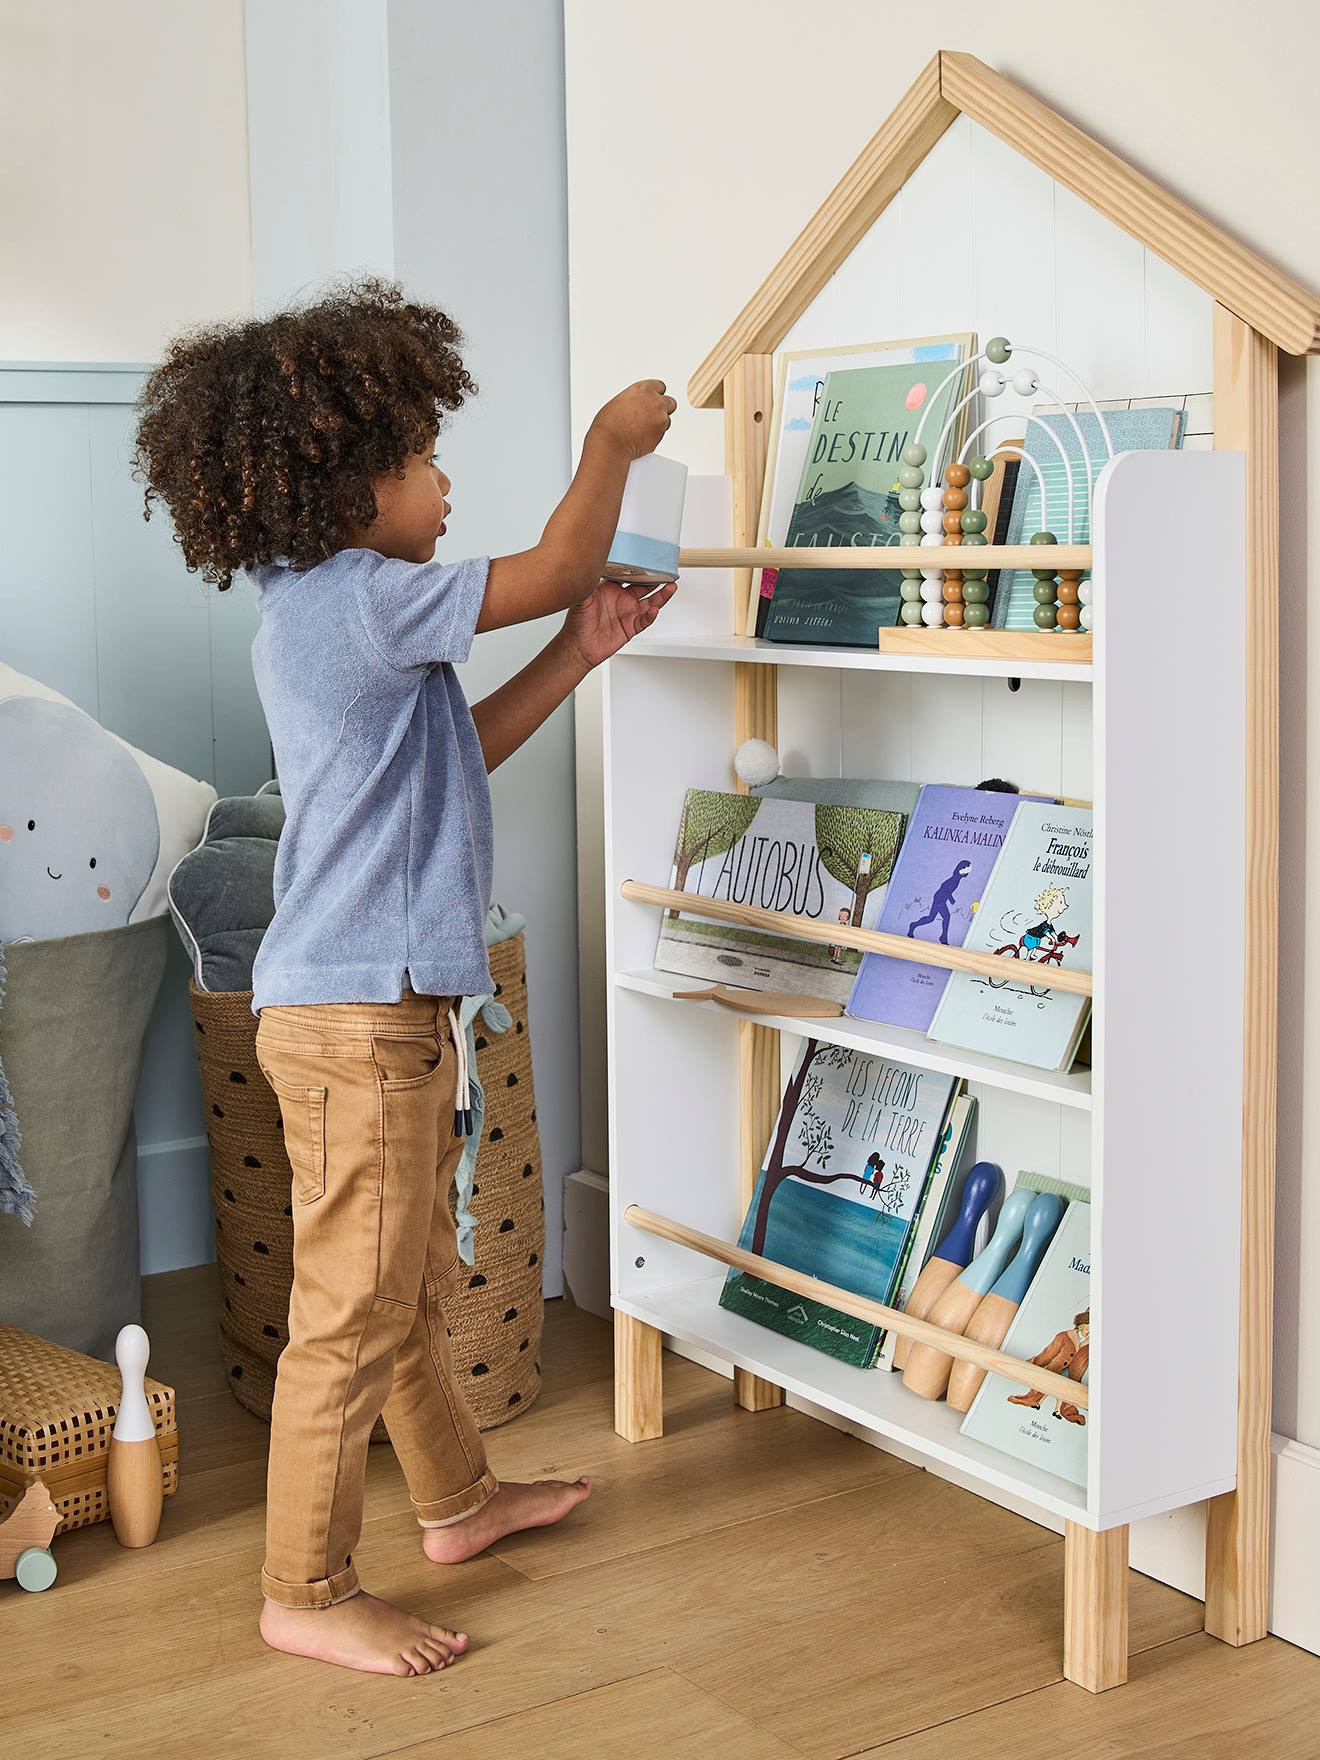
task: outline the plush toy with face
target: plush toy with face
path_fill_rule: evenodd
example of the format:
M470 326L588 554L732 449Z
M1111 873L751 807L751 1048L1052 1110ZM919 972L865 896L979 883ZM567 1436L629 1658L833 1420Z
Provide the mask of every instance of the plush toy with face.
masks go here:
M47 939L126 925L152 877L160 847L159 817L153 791L129 750L79 709L33 695L0 699L0 942Z

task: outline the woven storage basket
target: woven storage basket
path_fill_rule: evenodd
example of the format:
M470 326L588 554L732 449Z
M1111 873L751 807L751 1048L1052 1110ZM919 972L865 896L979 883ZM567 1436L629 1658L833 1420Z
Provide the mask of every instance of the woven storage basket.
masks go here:
M501 1036L476 1019L477 1073L486 1096L485 1130L478 1158L472 1209L478 1220L475 1264L462 1278L449 1314L456 1375L481 1429L492 1429L528 1407L540 1391L541 1261L544 1251L544 1210L527 1015L524 939L521 934L489 949L496 993L514 1022ZM292 1269L291 1172L284 1152L278 1103L257 1066L251 992L201 992L190 990L210 1143L217 1254L223 1291L222 1348L232 1390L243 1406L269 1419L277 1358L286 1340Z
M116 1415L120 1378L117 1368L8 1325L0 1324L0 1518L8 1514L32 1482L41 1478L62 1518L57 1534L92 1524L109 1516L106 1482L109 1443ZM145 1385L161 1451L166 1497L176 1489L178 1476L178 1440L173 1389L148 1377Z

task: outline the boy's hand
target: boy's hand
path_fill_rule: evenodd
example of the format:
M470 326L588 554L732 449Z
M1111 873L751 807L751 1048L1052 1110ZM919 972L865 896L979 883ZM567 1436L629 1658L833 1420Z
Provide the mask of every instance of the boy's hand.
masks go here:
M676 401L667 395L664 383L658 380L647 380L634 384L607 403L598 413L591 426L592 432L610 439L623 447L630 460L653 452L670 426L671 418L677 407Z
M676 590L676 584L672 582L656 587L645 585L623 586L603 579L591 596L568 612L559 638L579 657L585 670L590 670L607 660L635 636L650 627Z

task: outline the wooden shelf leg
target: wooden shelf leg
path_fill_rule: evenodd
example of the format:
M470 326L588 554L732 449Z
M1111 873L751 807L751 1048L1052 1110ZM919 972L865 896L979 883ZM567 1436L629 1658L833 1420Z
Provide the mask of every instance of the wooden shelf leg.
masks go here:
M662 1334L658 1329L616 1310L614 1314L615 1382L615 1430L629 1443L657 1439L663 1435L662 1375Z
M1067 1679L1095 1694L1125 1683L1128 1670L1128 1527L1122 1526L1098 1532L1067 1521L1065 1527L1064 1640L1064 1673Z
M755 1023L739 1021L740 1159L740 1208L746 1213L760 1170L761 1160L775 1126L779 1100L779 1053L778 1034ZM785 1395L781 1387L744 1369L734 1367L734 1390L737 1406L756 1413L783 1405Z
M1247 576L1244 635L1247 646L1247 767L1244 1081L1237 1465L1236 1490L1207 1504L1205 1629L1222 1640L1239 1646L1266 1636L1269 1613L1275 1137L1277 1041L1279 758L1278 350L1233 313L1218 304L1214 312L1215 446L1243 450L1246 456Z

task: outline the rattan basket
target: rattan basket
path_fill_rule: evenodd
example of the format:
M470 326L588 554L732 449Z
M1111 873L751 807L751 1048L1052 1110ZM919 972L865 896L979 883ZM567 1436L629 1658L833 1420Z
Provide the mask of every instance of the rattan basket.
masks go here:
M62 1518L57 1534L90 1525L109 1516L106 1482L109 1444L116 1414L121 1379L116 1367L5 1324L0 1324L0 1517L7 1515L33 1481L41 1478ZM145 1386L160 1445L166 1497L176 1489L178 1476L178 1440L173 1389L148 1377Z
M502 1036L476 1022L477 1072L486 1096L485 1132L479 1155L472 1208L478 1219L475 1265L462 1281L449 1316L457 1377L480 1427L490 1430L528 1407L540 1391L541 1263L544 1252L544 1211L527 1011L524 940L521 934L489 949L496 992L514 1021ZM190 988L210 1145L217 1253L223 1296L220 1341L233 1392L243 1406L269 1419L277 1359L286 1341L292 1270L291 1172L283 1148L279 1107L257 1064L250 992L205 992Z

